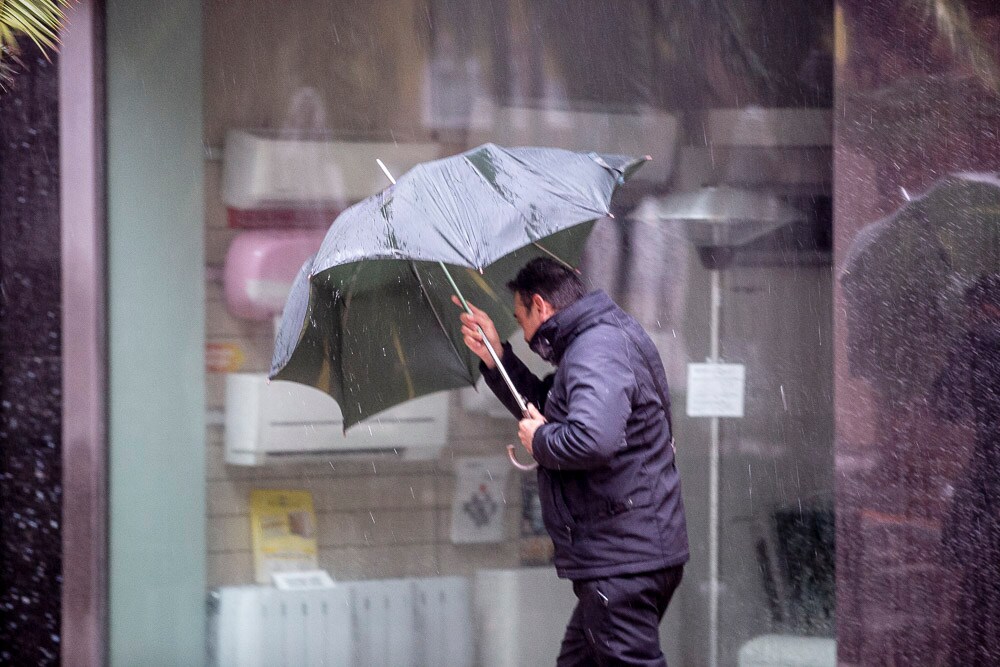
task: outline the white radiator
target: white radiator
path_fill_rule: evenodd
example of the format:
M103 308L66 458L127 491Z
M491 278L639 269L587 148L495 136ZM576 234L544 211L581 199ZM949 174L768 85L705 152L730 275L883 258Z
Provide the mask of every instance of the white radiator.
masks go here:
M466 579L459 577L342 582L330 589L307 591L284 591L262 586L223 587L212 593L209 629L211 663L220 667L401 666L428 667L444 665L462 667L473 663L472 620L469 585Z

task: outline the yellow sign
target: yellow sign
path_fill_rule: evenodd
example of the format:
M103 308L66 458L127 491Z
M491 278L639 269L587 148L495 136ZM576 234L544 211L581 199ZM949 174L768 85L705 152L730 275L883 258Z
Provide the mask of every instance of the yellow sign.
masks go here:
M232 342L208 342L206 346L206 370L210 373L230 373L240 371L244 366L246 359L245 353L239 344Z
M256 582L264 584L271 583L271 575L275 572L291 572L317 569L316 520L312 497L308 491L294 490L258 490L251 491L250 512Z

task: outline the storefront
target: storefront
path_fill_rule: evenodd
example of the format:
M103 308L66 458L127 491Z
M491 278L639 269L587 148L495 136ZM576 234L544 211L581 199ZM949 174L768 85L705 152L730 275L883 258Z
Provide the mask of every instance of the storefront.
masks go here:
M610 217L595 224L580 265L588 287L604 290L642 323L658 346L669 378L692 555L660 633L670 665L759 665L799 656L803 664L918 664L927 656L994 655L1000 573L962 554L970 543L991 554L990 475L990 423L955 367L989 368L989 351L959 354L975 314L994 305L989 279L1000 244L987 221L1000 207L990 173L1000 169L998 11L988 2L913 3L906 11L863 2L621 2L538 3L501 0L359 3L316 0L276 3L178 1L77 3L58 60L60 125L42 132L60 147L61 223L62 322L59 351L4 350L25 364L38 355L62 368L59 490L45 506L63 508L48 537L61 539L61 588L7 608L13 619L49 618L50 632L16 646L15 661L110 664L550 664L574 602L570 585L554 577L532 478L505 462L517 426L486 393L456 389L338 435L326 436L338 406L264 382L287 286L339 211L386 186L377 157L395 172L489 142L653 156L616 195ZM45 491L56 483L17 472L47 457L44 441L6 429L4 446L28 442L27 464L7 465L13 481ZM270 573L290 565L327 572L335 587L278 591ZM15 222L30 214L14 207L0 230L29 248L44 243ZM22 553L29 534L4 522L9 554ZM280 540L263 528L276 503L284 505L272 525L290 527ZM4 250L4 289L24 261ZM8 364L4 401L26 370ZM43 67L24 76L41 88L57 74ZM970 577L984 583L971 599Z

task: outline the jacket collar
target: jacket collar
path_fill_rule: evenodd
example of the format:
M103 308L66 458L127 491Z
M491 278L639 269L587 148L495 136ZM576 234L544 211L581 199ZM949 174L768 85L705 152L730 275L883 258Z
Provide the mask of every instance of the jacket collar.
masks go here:
M531 341L531 348L537 352L541 350L550 351L546 360L557 365L571 342L582 332L600 322L610 313L619 308L604 291L597 290L584 296L569 306L557 312L539 326Z

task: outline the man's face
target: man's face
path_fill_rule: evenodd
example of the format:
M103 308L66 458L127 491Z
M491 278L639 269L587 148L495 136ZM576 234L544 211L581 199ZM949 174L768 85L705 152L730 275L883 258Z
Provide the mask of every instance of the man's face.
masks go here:
M523 330L525 341L529 343L541 324L545 319L540 309L533 304L530 296L526 306L524 297L519 293L514 293L514 314L515 318Z

